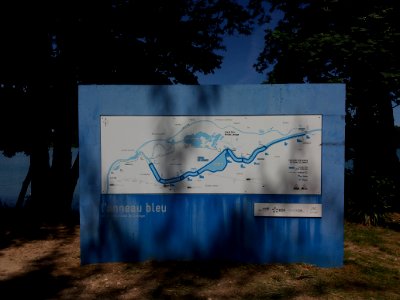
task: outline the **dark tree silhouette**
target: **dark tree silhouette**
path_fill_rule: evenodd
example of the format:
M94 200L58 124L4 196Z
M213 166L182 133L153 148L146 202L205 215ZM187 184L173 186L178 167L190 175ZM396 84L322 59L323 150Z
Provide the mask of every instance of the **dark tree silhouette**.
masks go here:
M99 0L69 0L36 2L21 0L0 3L0 30L1 34L0 61L0 97L1 101L0 148L6 155L11 156L21 150L30 155L30 170L32 193L32 206L41 212L59 215L69 210L77 174L77 161L71 162L71 147L77 144L77 84L173 84L177 83L197 84L197 73L209 74L221 66L222 58L216 51L224 49L223 38L225 34L249 34L251 30L253 11L246 9L232 0L173 0L169 1ZM53 147L53 159L49 163L49 146Z
M256 68L260 73L272 68L268 75L268 83L300 83L304 82L315 83L346 83L347 88L346 145L347 160L354 160L353 179L347 182L347 199L356 208L355 212L364 218L366 222L377 222L377 217L387 206L389 200L393 200L395 190L393 186L399 187L399 163L396 154L396 145L394 129L393 106L399 104L400 55L400 26L397 17L400 13L400 3L396 1L367 0L362 2L345 0L309 1L266 1L272 6L271 11L281 11L282 18L275 28L266 31L265 40L265 47L258 59Z

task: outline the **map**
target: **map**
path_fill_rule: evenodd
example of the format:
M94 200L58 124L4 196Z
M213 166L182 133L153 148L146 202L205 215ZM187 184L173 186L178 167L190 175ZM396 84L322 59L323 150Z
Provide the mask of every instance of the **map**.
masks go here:
M101 186L103 194L186 193L229 194L321 194L321 169L322 115L268 115L266 116L101 116Z

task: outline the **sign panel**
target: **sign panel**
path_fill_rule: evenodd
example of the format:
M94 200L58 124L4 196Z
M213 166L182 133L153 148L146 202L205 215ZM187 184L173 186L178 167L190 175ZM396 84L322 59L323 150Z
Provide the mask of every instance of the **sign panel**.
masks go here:
M322 204L307 204L285 203L254 203L254 216L265 217L322 217Z
M258 263L282 263L301 262L335 267L343 265L343 227L345 86L340 84L303 84L261 85L208 86L174 85L170 86L138 85L83 85L79 86L80 224L81 263L157 260L216 260Z
M282 115L276 116L266 115L259 116L101 116L101 142L102 194L174 193L271 194L321 194L321 151L322 115Z

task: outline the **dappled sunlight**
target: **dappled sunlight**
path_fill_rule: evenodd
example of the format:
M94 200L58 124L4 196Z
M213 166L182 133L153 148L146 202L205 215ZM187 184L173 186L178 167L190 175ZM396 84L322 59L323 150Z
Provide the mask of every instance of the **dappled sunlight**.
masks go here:
M131 299L156 299L188 297L194 299L238 299L261 298L292 299L344 299L355 298L359 299L372 298L397 299L400 295L400 262L398 258L400 254L400 232L380 227L376 228L346 223L345 264L342 268L320 268L307 264L247 264L217 261L171 261L161 262L150 260L139 263L108 263L80 266L79 247L79 227L59 226L40 227L43 234L41 239L26 239L23 244L16 246L21 236L0 251L0 292L18 298L63 299L92 299L96 298Z

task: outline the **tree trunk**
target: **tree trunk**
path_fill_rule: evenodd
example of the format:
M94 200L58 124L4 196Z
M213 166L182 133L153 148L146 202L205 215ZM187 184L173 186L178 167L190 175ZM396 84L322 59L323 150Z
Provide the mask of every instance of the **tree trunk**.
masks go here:
M392 186L400 187L399 174L400 170L398 158L396 152L395 129L392 105L390 97L384 86L379 84L378 77L373 84L364 82L357 87L360 92L357 96L358 102L355 130L353 135L346 139L353 138L352 143L355 151L354 168L354 186L349 187L353 201L358 204L359 209L367 213L372 216L386 213L388 206L393 205L395 190Z
M53 97L58 104L54 114L56 118L54 121L54 142L52 166L52 172L53 188L52 192L55 203L54 204L55 210L62 216L66 216L71 212L72 196L71 190L72 180L72 171L71 167L72 157L72 142L74 131L78 128L75 124L77 114L75 112L77 105L77 85L72 76L68 76L68 68L64 68L65 74L59 75L58 84L54 90Z
M368 95L364 95L358 111L358 118L359 122L354 136L355 141L357 156L355 164L355 171L359 174L364 174L384 176L394 176L398 174L399 170L399 161L396 154L395 129L394 124L393 111L389 96L385 96L385 91L377 91L369 88Z
M19 209L23 208L24 204L24 202L27 190L31 181L31 166L29 166L27 174L22 184L22 185L16 204L16 208Z
M72 199L78 181L79 175L79 152L73 164L71 171L71 177L70 194L70 198Z
M32 197L30 206L41 216L47 215L47 213L51 213L51 208L49 207L50 197L49 191L51 187L50 174L49 157L48 148L46 143L37 139L35 144L30 155L30 165L32 177L31 184L31 193Z

